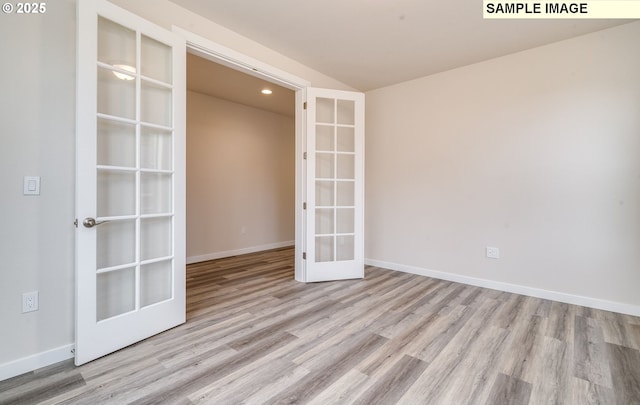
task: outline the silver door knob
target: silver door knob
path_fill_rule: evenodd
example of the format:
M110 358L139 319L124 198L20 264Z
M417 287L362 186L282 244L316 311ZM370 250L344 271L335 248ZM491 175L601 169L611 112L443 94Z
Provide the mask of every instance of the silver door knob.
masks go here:
M109 221L96 221L94 218L88 217L83 220L83 226L87 228L91 228L98 225L108 222Z

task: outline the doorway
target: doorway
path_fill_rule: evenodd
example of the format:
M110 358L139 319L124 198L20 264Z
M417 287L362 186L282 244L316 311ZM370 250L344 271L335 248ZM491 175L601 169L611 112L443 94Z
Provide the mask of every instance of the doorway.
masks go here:
M173 26L173 31L186 41L187 53L199 56L205 59L233 69L250 76L256 77L291 90L295 92L295 236L295 256L294 263L296 281L306 281L306 275L305 262L303 258L304 242L305 217L303 213L303 204L305 193L304 189L306 172L303 162L306 145L304 136L306 123L303 112L303 103L306 99L306 92L311 83L306 80L252 58L186 30Z
M294 245L295 231L295 92L260 78L254 77L191 53L187 53L187 264Z

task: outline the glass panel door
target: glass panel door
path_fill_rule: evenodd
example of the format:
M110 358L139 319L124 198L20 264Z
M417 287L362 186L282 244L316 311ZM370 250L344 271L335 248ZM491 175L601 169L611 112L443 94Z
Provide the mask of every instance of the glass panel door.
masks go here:
M173 255L172 232L173 149L171 47L99 15L98 20L98 61L97 112L96 117L98 132L97 154L100 158L97 165L97 223L104 223L99 229L96 245L97 251L103 255L96 268L97 320L102 321L171 298L172 268Z
M315 241L316 249L315 262L323 262L353 260L355 256L354 235L355 229L354 202L355 173L354 166L355 162L354 101L323 98L317 98L316 103L316 134L320 134L316 140L316 172L315 179L317 191L315 209L316 220Z
M307 120L308 150L307 179L308 197L313 196L308 202L307 243L307 281L320 281L363 277L363 144L364 94L320 89L309 89Z
M184 75L185 43L171 33L102 0L78 1L79 26L78 113L77 159L78 231L77 287L76 364L80 364L183 322L185 317L184 259L184 193L177 194L184 186Z

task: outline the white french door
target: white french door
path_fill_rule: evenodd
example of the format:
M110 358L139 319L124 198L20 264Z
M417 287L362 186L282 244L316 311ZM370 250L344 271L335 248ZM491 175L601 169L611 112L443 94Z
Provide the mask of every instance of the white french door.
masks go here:
M78 0L78 35L76 169L76 365L82 364L185 322L185 86L186 43L174 34L103 0Z
M364 94L327 89L307 88L307 99L306 131L307 135L306 194L306 240L305 281L311 282L358 278L364 278Z

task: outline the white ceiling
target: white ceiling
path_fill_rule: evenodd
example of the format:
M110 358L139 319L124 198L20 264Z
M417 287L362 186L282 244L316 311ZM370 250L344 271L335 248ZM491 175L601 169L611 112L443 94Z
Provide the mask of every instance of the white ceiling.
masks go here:
M629 22L629 20L483 20L481 0L207 0L170 0L179 5L357 89L366 91L489 59Z
M210 61L195 55L187 53L187 89L214 97L292 117L295 115L295 95L293 91L285 88ZM265 88L270 89L274 92L270 95L261 95L261 90Z

